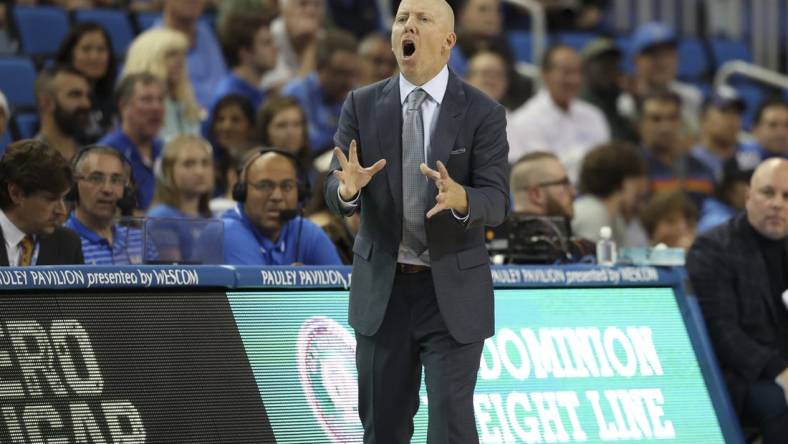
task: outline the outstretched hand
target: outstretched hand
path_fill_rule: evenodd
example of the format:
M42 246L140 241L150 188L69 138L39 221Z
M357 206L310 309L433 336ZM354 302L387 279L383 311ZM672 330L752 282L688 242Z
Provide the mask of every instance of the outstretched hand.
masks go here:
M339 147L334 147L334 153L340 164L340 170L336 170L332 173L339 181L339 193L343 200L348 201L353 200L360 190L364 188L371 180L374 175L384 168L386 163L386 159L380 159L371 166L366 168L362 167L358 159L356 140L352 140L349 149L349 154L348 158Z
M442 211L447 210L454 210L458 216L464 216L468 214L468 203L466 190L452 179L443 163L437 160L437 171L430 168L424 163L420 164L420 169L423 174L434 181L438 190L436 198L437 204L427 212L427 219Z

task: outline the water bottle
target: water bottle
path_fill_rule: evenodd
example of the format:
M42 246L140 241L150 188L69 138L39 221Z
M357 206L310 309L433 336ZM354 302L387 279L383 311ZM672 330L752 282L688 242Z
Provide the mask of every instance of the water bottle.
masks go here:
M596 248L597 263L602 266L611 266L615 265L617 258L616 243L612 239L612 229L608 226L604 226L600 228L600 239L597 241Z

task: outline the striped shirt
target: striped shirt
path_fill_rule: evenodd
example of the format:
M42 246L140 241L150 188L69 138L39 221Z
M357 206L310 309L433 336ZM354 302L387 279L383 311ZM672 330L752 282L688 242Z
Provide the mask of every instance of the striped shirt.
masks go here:
M113 240L112 244L107 240L88 228L77 219L73 212L64 225L77 233L80 237L85 265L117 265L138 264L142 263L143 255L143 232L139 229L116 225L112 226L113 234Z

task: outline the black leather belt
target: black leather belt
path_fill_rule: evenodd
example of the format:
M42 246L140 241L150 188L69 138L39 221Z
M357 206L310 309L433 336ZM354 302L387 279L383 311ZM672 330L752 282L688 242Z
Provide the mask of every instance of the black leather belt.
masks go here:
M422 265L409 264L405 263L397 263L397 272L403 274L410 274L426 272L430 270L430 267Z

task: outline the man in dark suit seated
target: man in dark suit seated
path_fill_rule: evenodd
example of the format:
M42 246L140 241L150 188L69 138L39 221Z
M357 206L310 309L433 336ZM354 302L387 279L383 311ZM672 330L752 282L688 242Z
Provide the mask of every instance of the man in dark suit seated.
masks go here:
M69 164L59 152L39 140L27 139L10 144L0 161L0 266L14 266L83 264L83 257L79 238L73 231L60 226L67 214L64 199L72 184L72 172Z
M446 67L455 41L453 11L444 0L402 0L392 30L391 44L402 74L351 92L344 104L334 140L337 146L325 192L327 205L338 214L360 213L360 229L353 246L353 281L350 292L349 322L357 334L356 362L359 376L359 413L364 427L364 443L409 443L413 432L413 418L419 406L419 388L423 366L428 396L428 443L478 443L472 398L485 339L494 333L492 278L484 238L484 225L499 225L508 212L506 119L503 107L463 81Z
M785 442L788 432L788 311L788 205L788 159L771 159L762 163L753 174L748 193L745 212L700 236L695 242L687 257L688 272L700 303L715 350L737 412L743 421L758 424L765 444Z

